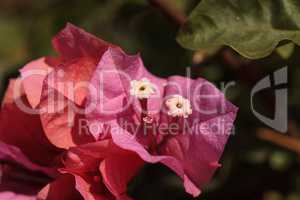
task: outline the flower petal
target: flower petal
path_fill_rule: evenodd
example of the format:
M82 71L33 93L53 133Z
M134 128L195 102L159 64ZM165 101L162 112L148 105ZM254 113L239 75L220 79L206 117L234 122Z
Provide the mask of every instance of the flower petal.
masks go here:
M0 192L0 199L3 200L36 200L36 197L34 196L30 196L26 195L18 194L11 192L7 191L5 192Z
M78 127L80 122L85 121L85 117L77 113L76 112L76 108L80 109L80 107L77 107L73 102L66 98L60 93L56 90L52 88L46 88L43 90L41 103L39 104L39 108L41 112L40 116L44 132L50 142L57 147L65 149L81 144L93 141L93 138L85 128Z
M54 147L45 136L42 128L40 119L37 114L33 114L27 113L27 109L32 109L24 93L24 91L20 83L20 78L15 80L11 80L3 102L0 117L0 140L5 143L16 146L31 160L37 163L45 165L49 165L58 154L59 154L60 150ZM14 94L17 90L20 94L14 95ZM17 83L17 88L15 87ZM20 88L18 88L19 84Z
M100 121L102 124L107 121L122 117L124 115L128 115L128 110L131 109L139 116L141 111L138 100L130 96L130 84L132 80L138 80L146 78L156 86L155 94L148 99L148 111L152 114L158 114L161 108L163 92L164 92L163 87L166 81L163 79L156 77L148 72L144 66L142 61L139 55L134 56L130 56L126 54L121 50L117 48L109 48L103 55L91 80L91 83L96 92L91 93L88 99L87 104L92 106L93 109L87 109L87 115L88 119Z
M36 60L32 61L26 65L20 70L21 74L22 85L23 85L26 95L31 106L34 108L39 104L41 96L43 84L44 80L48 74L52 71L52 68L45 62L45 58L41 58Z
M82 105L89 91L89 82L96 67L96 64L94 64L91 58L86 57L83 58L79 58L70 60L67 62L63 63L58 66L47 76L45 84L47 84L47 88L52 88L56 90L66 98L80 106Z
M181 134L168 138L164 143L159 150L161 155L168 155L177 159L182 167L186 176L199 188L203 187L211 178L215 171L219 167L218 163L228 138L230 136L234 121L237 112L237 108L226 100L224 96L217 88L207 81L203 79L193 80L182 77L175 76L168 79L168 81L173 83L166 87L166 96L170 95L179 94L190 100L193 110L193 114L186 120L185 134Z
M140 157L135 154L132 153L125 156L112 156L107 158L102 161L100 165L100 169L104 182L106 186L114 196L118 199L126 199L127 184L134 176L144 163L141 159Z
M80 28L68 23L65 28L61 31L54 37L52 42L55 49L62 56L63 60L70 60L82 57L89 57L93 59L96 65L101 56L106 50L110 44L96 37Z
M129 150L135 152L145 161L151 163L156 163L160 162L167 166L175 172L178 176L182 178L186 191L190 193L194 196L198 196L201 192L193 182L186 176L182 165L175 157L166 155L161 156L159 155L151 155L132 135L122 128L115 124L111 124L112 128L111 129L111 133L113 141L119 146L124 149Z
M81 200L79 192L75 189L75 181L73 176L68 174L64 174L59 177L54 181L51 183L47 185L38 193L37 198L39 200L56 200L60 199L69 200Z
M72 107L72 102L68 101L64 96L59 93L54 89L50 88L48 90L45 86L42 95L42 99L39 105L39 108L41 112L40 116L42 124L42 126L47 137L52 144L60 148L68 148L71 146L75 146L71 132L73 123L75 118L75 113Z
M84 199L85 200L112 200L113 198L111 194L105 193L98 193L94 191L93 184L92 185L89 181L78 175L74 175L76 182L76 188L80 193ZM100 184L96 187L101 187L101 184Z
M21 152L19 148L4 143L0 141L0 158L3 162L3 160L16 162L17 163L26 168L29 170L35 171L39 171L49 175L52 176L55 174L56 174L54 169L53 168L49 168L38 165L32 162Z

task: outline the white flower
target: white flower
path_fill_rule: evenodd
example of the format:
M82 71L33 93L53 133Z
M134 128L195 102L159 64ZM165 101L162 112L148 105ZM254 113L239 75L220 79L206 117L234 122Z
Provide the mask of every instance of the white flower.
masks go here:
M150 95L154 94L155 92L155 85L151 83L148 79L144 78L140 79L142 80L134 80L130 82L131 87L130 89L130 93L131 95L136 97L140 99L146 99L150 97Z
M191 105L189 100L180 95L173 95L173 96L166 100L165 105L167 106L168 110L168 115L169 115L173 117L182 117L187 118L191 113L192 115L192 110Z

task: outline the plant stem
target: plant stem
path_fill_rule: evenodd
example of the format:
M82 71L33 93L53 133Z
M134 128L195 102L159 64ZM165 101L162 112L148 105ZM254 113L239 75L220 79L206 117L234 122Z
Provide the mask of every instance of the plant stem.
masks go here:
M158 9L170 20L174 23L179 26L182 26L185 22L187 17L186 16L183 12L173 6L171 2L168 0L148 0L150 4Z
M276 132L269 129L259 129L257 133L258 137L261 139L271 142L284 148L286 148L298 154L300 154L300 139L295 138L290 136L281 134Z

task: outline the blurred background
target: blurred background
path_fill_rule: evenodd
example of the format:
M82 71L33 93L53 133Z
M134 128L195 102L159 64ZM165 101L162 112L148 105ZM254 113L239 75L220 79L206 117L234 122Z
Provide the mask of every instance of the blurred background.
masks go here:
M300 48L292 44L284 43L271 55L266 58L258 60L250 60L243 58L226 46L219 49L201 49L196 52L186 50L179 46L175 39L179 26L163 14L165 13L146 0L32 0L0 0L0 63L1 97L10 77L18 77L18 69L29 61L45 55L54 54L51 45L51 39L68 21L110 42L120 46L129 53L136 53L140 52L146 66L151 72L160 76L167 76L177 74L185 75L186 67L191 67L193 77L203 77L220 87L222 82L235 81L235 85L227 91L227 98L240 108L234 133L226 147L222 160L223 167L219 170L211 183L205 188L203 194L197 199L208 200L300 200L300 134L299 130L300 110L300 67ZM250 92L255 83L267 75L284 66L288 66L288 106L289 110L288 133L284 135L275 132L262 123L255 117L250 108ZM160 165L151 165L144 168L140 173L130 184L129 193L137 200L169 199L176 200L187 200L193 198L184 192L181 182L171 171ZM258 112L273 118L274 92L273 88L256 94L254 102ZM187 15L198 4L200 0L170 0L170 8Z

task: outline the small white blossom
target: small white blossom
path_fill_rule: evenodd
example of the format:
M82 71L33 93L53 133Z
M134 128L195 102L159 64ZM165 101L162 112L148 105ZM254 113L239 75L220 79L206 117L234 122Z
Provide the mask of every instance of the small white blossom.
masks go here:
M155 92L155 85L151 83L148 79L144 78L140 79L142 80L134 80L130 82L131 87L130 89L130 93L131 95L136 97L140 99L146 99L150 97L150 95L154 94Z
M175 95L170 98L166 100L165 105L167 106L168 110L168 115L172 116L173 117L182 117L187 118L191 113L192 115L192 110L191 105L189 100L180 95Z

